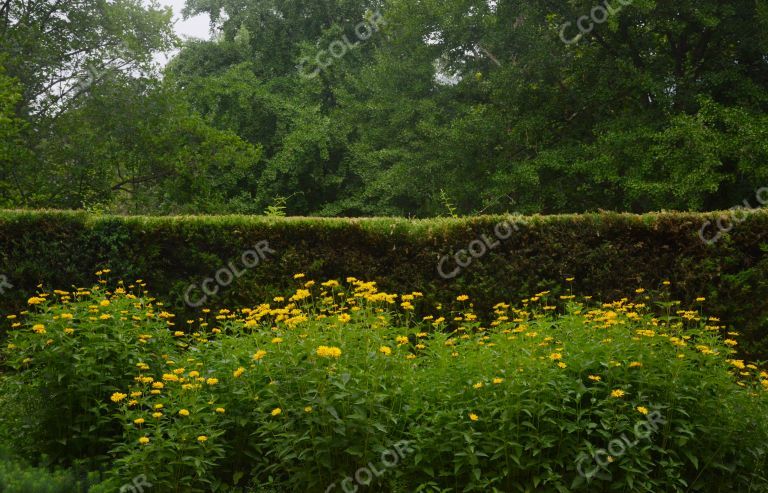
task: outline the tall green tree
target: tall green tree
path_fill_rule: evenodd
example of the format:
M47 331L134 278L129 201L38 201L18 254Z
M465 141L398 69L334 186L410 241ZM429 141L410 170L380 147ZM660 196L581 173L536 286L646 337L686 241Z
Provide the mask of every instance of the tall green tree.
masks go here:
M85 103L61 115L48 129L48 135L40 143L37 150L40 158L49 164L47 186L36 189L37 204L47 204L63 208L78 208L85 207L129 213L186 213L258 212L252 196L256 188L252 177L258 174L260 149L245 142L232 132L212 128L196 115L180 97L157 80L126 77L115 77L95 86Z
M29 151L25 145L22 138L25 128L25 122L17 117L17 109L21 101L21 87L18 81L6 75L0 58L0 207L11 207L20 203L25 190L21 182L22 174L19 165L29 160Z
M171 21L172 13L170 8L161 8L156 0L145 2L140 0L0 0L0 52L7 55L6 65L9 75L18 79L22 86L22 108L35 117L56 115L65 109L69 103L110 70L134 71L150 69L154 52L170 49L175 43Z

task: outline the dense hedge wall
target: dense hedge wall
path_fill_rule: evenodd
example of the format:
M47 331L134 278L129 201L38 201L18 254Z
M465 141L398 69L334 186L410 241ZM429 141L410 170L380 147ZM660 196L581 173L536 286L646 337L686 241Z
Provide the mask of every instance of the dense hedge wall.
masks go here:
M200 301L200 284L230 262L237 271L243 270L243 253L266 241L265 259L207 301L207 308L249 306L296 286L291 274L303 272L313 279L356 277L379 282L383 289L422 290L432 301L449 302L462 292L481 302L517 301L545 288L557 293L569 288L563 279L574 276L573 292L608 299L634 294L636 288L660 289L663 280L671 280L673 295L694 307L695 297L706 296L706 309L743 333L746 356L766 357L768 348L768 212L757 212L735 219L733 230L711 245L699 238L702 226L719 218L722 214L666 213L639 215L609 213L518 218L492 217L416 220L380 218L371 219L270 218L233 216L211 217L118 217L69 212L0 211L0 272L14 288L3 287L0 302L4 311L18 310L40 282L50 289L92 285L96 269L111 268L113 277L129 280L143 278L155 294L183 312L185 292L194 284L190 299ZM471 246L477 254L484 249L476 241L485 235L486 243L499 243L452 278L446 280L437 272L440 258ZM457 264L451 257L443 265L444 272L452 274ZM514 228L495 228L503 220L517 221ZM716 225L704 229L706 238L714 237ZM511 236L498 242L495 231Z

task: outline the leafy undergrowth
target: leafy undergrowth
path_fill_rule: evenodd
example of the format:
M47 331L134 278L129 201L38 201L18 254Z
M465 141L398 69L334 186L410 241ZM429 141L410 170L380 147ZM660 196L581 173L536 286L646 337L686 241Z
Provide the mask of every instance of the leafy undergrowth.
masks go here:
M5 493L83 493L88 491L89 478L81 478L69 471L58 470L51 472L45 468L33 467L23 463L6 451L0 449L0 492Z
M567 295L553 301L541 292L515 307L499 302L492 314L474 314L472 301L461 295L462 311L449 313L438 306L424 306L421 292L398 295L379 292L374 284L352 279L315 283L296 275L296 292L250 309L202 313L198 320L181 321L145 292L142 282L40 294L29 300L30 311L11 317L14 327L5 346L0 437L27 458L99 471L106 480L90 491L126 491L126 485L151 485L152 491L175 492L216 491L408 491L601 492L768 491L766 464L768 372L735 358L738 335L697 311L681 311L675 302L639 293L611 304Z

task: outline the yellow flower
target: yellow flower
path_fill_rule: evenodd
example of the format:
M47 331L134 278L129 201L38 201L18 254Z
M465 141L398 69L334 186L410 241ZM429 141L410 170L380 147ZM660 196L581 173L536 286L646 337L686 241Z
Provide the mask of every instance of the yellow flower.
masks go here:
M280 415L282 413L282 409L278 407L278 408L273 409L271 412L271 416L275 417L276 416Z
M475 422L479 420L479 418L477 414L473 413L469 413L468 416L471 421Z
M640 362L634 361L636 362L632 362L629 364L629 368L632 368L641 367L644 365Z
M620 398L626 395L626 392L620 389L616 389L611 392L611 397L616 398Z
M42 303L45 302L45 299L40 297L31 297L30 299L29 297L28 304L31 305L37 305Z
M554 361L557 361L562 359L562 355L559 353L553 353L549 355L549 358Z
M208 439L208 437L204 435L202 435L197 437L197 440L202 443L206 442Z
M307 406L304 408L304 412L307 413L311 413L313 411L313 407L311 406Z
M99 303L101 307L107 307L111 305L110 301L105 299L106 300L103 300Z
M283 342L283 338L277 337L276 337L271 340L271 343L275 344L279 344Z
M473 388L478 389L482 388L485 385L481 382L478 382L473 385Z
M307 298L311 296L311 294L308 290L304 289L298 289L296 293L290 298L290 301L300 301Z
M298 273L293 276L294 279L300 279L305 277L305 274L303 273Z
M175 331L173 335L176 337L183 337L185 335L184 332L180 331Z
M729 346L737 346L738 344L738 342L734 340L730 339L727 339L723 341L724 343L725 344Z
M177 413L180 415L185 417L190 415L190 412L186 409L182 409Z
M246 370L242 367L240 367L233 372L233 377L235 378L239 378L245 371Z
M386 356L390 355L392 351L390 347L386 346L381 346L378 351Z
M215 409L215 412L220 414L224 414L225 413L225 409L221 407L219 407Z
M208 378L206 381L207 384L212 386L218 384L219 380L216 378Z
M634 291L638 294L641 294L645 292L645 289L643 288L639 288Z
M200 377L198 376L200 375L198 371L190 371L189 373L189 377L192 378Z
M114 403L118 403L125 399L128 395L123 393L117 392L116 392L112 394L110 398Z
M406 336L397 336L396 338L396 342L401 345L404 345L409 343L409 338Z
M133 421L135 425L141 425L145 423L145 420L142 418L138 418Z
M456 300L461 302L466 301L469 299L469 296L465 294L464 294L457 296Z
M319 357L326 358L334 358L338 359L341 356L342 352L340 348L334 347L321 346L317 348L316 353Z
M147 437L140 437L138 441L140 444L145 445L149 443L150 441L151 440Z
M646 407L640 406L639 406L636 408L638 412L644 415L646 415L650 412L649 411Z
M590 380L597 382L601 381L601 377L596 375L589 375L588 378Z
M36 334L46 334L46 330L44 325L40 324L37 324L33 326L32 329Z
M156 412L152 414L152 417L158 419L162 417L163 415L164 414L160 412Z
M497 377L492 380L493 384L500 384L504 382L504 379L499 377Z
M262 359L266 356L267 352L263 350L259 350L252 356L253 360L258 361Z
M338 316L338 320L342 323L347 323L351 320L351 316L345 313Z
M563 362L558 362L557 365L559 368L563 369L567 368L567 364Z
M704 297L698 297L697 299L696 297L696 302L702 302L706 301L706 298Z

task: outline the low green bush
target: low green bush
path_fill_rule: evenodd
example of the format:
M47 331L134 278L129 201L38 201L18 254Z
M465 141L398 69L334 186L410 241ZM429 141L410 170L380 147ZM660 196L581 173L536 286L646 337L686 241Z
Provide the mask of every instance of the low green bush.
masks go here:
M0 493L87 493L90 481L87 479L83 480L71 472L61 470L53 472L43 468L31 467L23 464L6 452L0 451Z
M768 372L734 356L741 336L702 312L703 299L692 301L698 309L685 309L665 291L650 294L641 289L618 302L602 303L569 293L557 296L545 291L526 297L518 307L495 303L486 322L471 297L460 295L453 306L436 306L425 293L387 294L372 283L359 281L315 283L297 275L295 291L249 309L204 311L196 319L179 319L139 289L123 286L35 296L29 313L15 320L4 355L7 385L15 385L36 400L39 388L49 388L44 401L50 409L64 409L59 420L72 426L53 426L51 411L37 407L26 419L49 425L15 430L20 441L67 460L54 442L79 443L72 455L81 460L93 449L93 467L107 468L107 479L95 491L116 491L140 477L157 492L238 491L357 491L370 481L370 491L619 492L767 492Z

